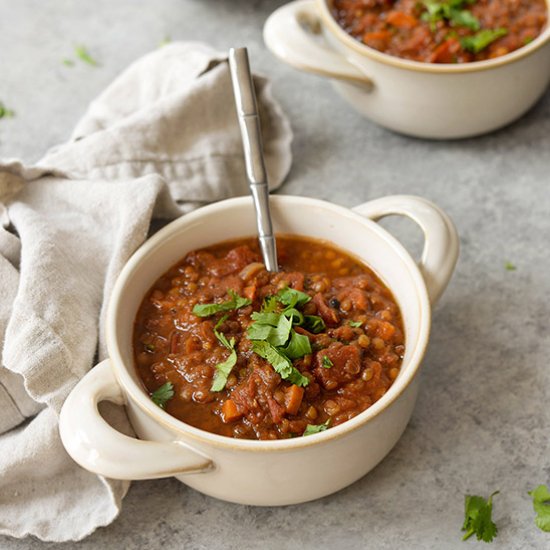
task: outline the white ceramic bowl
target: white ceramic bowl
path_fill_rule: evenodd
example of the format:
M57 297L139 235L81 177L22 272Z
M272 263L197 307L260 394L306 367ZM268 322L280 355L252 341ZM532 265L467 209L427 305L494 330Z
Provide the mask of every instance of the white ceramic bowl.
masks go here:
M419 369L428 341L431 314L430 307L444 289L452 273L458 255L458 241L454 225L438 207L423 199L406 196L388 197L363 204L351 210L319 200L288 196L273 196L272 201L274 227L278 233L296 234L329 240L366 262L392 290L403 315L406 340L406 352L400 374L387 393L377 402L355 418L319 434L287 440L270 441L240 440L209 433L185 424L165 412L151 401L135 371L132 349L132 335L135 317L143 297L156 280L190 251L225 240L255 235L254 211L249 197L226 200L200 209L178 219L157 233L136 252L121 272L110 299L107 327L107 341L110 358L93 368L72 391L61 410L60 430L63 443L74 460L92 472L119 479L141 479L174 476L193 488L220 499L252 505L282 505L302 502L324 496L345 487L371 470L389 451L401 436L411 415L417 394ZM425 245L419 267L402 246L373 220L392 214L405 215L416 221L425 232ZM130 438L113 429L98 413L97 406L102 399L125 405L132 425L141 440Z
M264 29L264 40L269 49L280 59L297 68L331 78L339 94L361 113L381 125L398 132L417 137L442 139L467 137L489 132L512 122L528 110L543 95L550 79L550 26L529 44L504 56L489 60L462 64L430 64L402 59L382 53L359 42L342 29L331 15L331 0L297 0L278 9L267 20Z

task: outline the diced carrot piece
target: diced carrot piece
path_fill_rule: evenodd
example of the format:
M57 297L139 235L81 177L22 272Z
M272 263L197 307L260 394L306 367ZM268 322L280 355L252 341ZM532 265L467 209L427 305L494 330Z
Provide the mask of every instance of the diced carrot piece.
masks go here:
M243 290L244 297L252 301L256 298L257 285L254 285L256 284L245 287Z
M377 328L377 333L379 337L386 341L390 340L394 334L396 329L394 325L385 321L381 321Z
M383 50L387 47L387 45L390 40L392 35L389 31L372 31L364 34L362 38L363 42L367 45L371 47L376 49Z
M223 404L222 408L223 422L228 423L233 422L242 416L233 400L227 399Z
M285 397L285 407L288 414L296 415L298 411L302 401L304 393L304 389L296 385L292 385L286 392Z
M430 57L430 62L437 63L452 63L456 61L456 56L459 51L461 47L460 42L455 38L449 38L444 42L437 47Z
M386 19L387 23L399 28L408 28L406 29L414 28L418 23L417 19L413 16L402 12L397 11L389 12Z

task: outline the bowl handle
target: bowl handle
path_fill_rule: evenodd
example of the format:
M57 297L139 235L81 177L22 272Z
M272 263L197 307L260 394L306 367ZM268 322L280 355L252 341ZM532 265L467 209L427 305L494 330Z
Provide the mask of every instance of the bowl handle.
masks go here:
M288 64L296 68L323 76L352 82L371 89L373 82L343 56L337 53L327 45L323 44L314 36L320 34L321 26L315 0L298 0L283 6L272 13L265 23L263 34L265 43L272 53Z
M162 478L188 473L198 473L212 469L212 461L197 451L178 441L165 442L143 441L124 435L109 425L98 412L98 403L105 400L121 405L125 404L125 398L112 370L109 358L91 369L75 387L65 401L60 414L60 433L63 444L71 457L80 465L90 471L110 478L130 480Z
M420 197L404 195L397 195L380 198L357 206L352 210L375 221L390 215L400 215L408 217L417 223L423 231L425 240L419 268L424 278L431 304L435 304L445 289L450 279L458 257L459 249L459 241L456 229L452 221L445 212L433 203Z

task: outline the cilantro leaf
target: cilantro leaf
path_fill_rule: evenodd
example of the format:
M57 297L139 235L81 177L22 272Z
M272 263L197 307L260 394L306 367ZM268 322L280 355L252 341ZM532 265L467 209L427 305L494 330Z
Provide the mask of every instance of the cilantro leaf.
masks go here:
M333 362L331 360L327 355L323 355L321 365L322 367L327 369L332 367L333 366Z
M291 360L282 352L266 341L253 341L252 343L253 351L269 362L277 373L284 379L288 379L293 383L299 386L305 386L309 384L309 379L301 374L292 364Z
M478 540L482 540L486 542L491 542L497 534L498 530L496 525L492 520L492 497L499 493L496 490L486 501L483 497L474 495L465 495L465 520L461 530L466 531L462 540L466 540L474 534L475 534Z
M303 327L311 333L316 334L323 332L327 328L322 318L318 316L314 315L305 315L304 318Z
M14 111L6 107L3 102L0 101L0 119L3 118L13 118L15 114Z
M288 287L286 287L278 292L276 296L277 300L288 307L293 308L298 306L302 306L309 302L311 298L308 294Z
M229 290L230 299L224 302L219 303L201 304L196 304L193 308L192 312L199 317L207 317L219 312L239 309L240 308L251 304L250 300L240 296L232 290Z
M78 58L84 62L90 65L95 67L99 66L98 62L92 57L85 46L81 45L77 45L75 48L75 53Z
M292 330L290 340L288 344L282 350L285 354L285 355L291 359L297 359L312 353L310 341L308 337L302 334L298 334L296 331Z
M211 388L211 391L216 392L222 391L225 387L229 376L231 372L237 361L237 355L235 349L231 349L231 352L227 359L221 363L220 363L215 366L216 370ZM234 345L234 338L232 338L230 343Z
M449 20L453 26L463 26L468 28L474 31L478 31L480 28L480 21L468 10L450 9Z
M288 307L283 310L283 314L291 320L292 324L301 325L303 324L304 320L304 316L300 311L293 307Z
M540 485L536 488L528 493L533 499L533 507L537 515L535 519L535 524L543 531L550 532L550 492L547 486L543 485Z
M167 401L171 399L174 395L173 383L167 382L162 385L150 395L152 401L158 406L163 409L165 408Z
M362 326L362 322L360 321L355 321L352 320L348 321L349 326L350 326L354 328L358 328Z
M464 49L473 53L476 54L478 53L487 47L493 42L507 34L508 30L504 28L498 28L496 29L484 29L471 36L465 36L460 38L460 43Z
M318 425L314 425L308 424L306 427L305 431L303 432L303 436L306 436L322 432L322 431L326 431L330 425L331 420L329 417L325 423Z
M261 309L261 313L271 313L276 311L278 302L276 296L266 296L264 299Z
M507 271L514 271L517 269L515 265L512 262L508 261L506 261L504 266Z
M211 391L216 392L220 391L224 389L232 369L237 361L237 356L235 348L235 338L232 337L230 341L228 341L224 333L217 331L229 316L226 314L219 320L214 329L214 332L217 338L223 346L230 350L230 354L224 362L215 365L216 370L211 389Z

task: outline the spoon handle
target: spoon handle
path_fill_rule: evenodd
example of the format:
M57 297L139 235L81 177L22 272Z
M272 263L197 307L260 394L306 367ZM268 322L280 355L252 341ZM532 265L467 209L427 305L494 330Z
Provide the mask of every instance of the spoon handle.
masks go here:
M247 50L246 48L232 48L229 52L229 64L232 83L244 152L247 176L256 212L257 224L260 245L263 259L268 271L277 273L278 269L276 246L269 206L269 192L267 174L264 161L260 124L254 87L251 75Z

